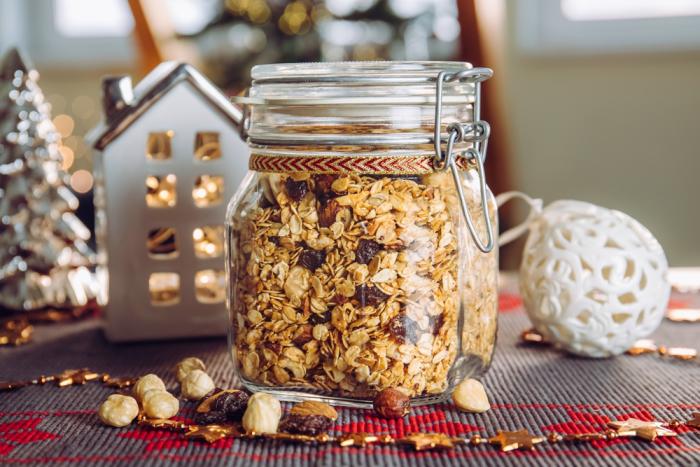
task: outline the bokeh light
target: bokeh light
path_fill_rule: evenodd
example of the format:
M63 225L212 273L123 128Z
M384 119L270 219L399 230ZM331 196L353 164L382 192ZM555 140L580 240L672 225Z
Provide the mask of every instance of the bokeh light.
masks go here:
M70 182L72 189L78 193L86 193L92 189L94 181L92 175L88 170L81 169L72 174Z
M61 155L62 159L61 166L63 170L68 170L73 164L75 159L73 150L69 147L63 145L59 147L59 151Z
M74 120L68 115L64 114L60 114L53 118L53 123L57 130L63 138L69 137L72 133L75 127Z

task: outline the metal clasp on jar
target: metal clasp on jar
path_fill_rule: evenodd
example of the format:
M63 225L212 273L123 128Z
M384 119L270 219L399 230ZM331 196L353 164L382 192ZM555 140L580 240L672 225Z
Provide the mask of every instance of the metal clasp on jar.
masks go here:
M485 253L491 252L495 244L493 229L488 210L487 197L487 187L485 179L484 162L486 157L488 140L490 133L490 127L488 123L480 119L481 83L490 78L493 74L492 70L485 68L476 68L454 73L441 72L437 75L436 84L434 130L433 140L435 152L434 160L436 169L444 171L450 170L456 187L460 202L460 206L471 236L479 250ZM473 110L473 121L465 124L452 124L448 126L448 136L444 152L441 146L441 131L443 84L456 81L473 83L475 87ZM471 142L472 146L464 151L462 155L475 164L478 177L481 207L481 211L484 218L486 230L486 243L482 241L477 231L468 208L459 172L455 159L454 145L459 142Z

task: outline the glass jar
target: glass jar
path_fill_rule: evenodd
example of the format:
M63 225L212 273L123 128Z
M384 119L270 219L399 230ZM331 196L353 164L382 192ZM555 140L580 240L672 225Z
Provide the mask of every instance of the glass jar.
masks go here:
M231 324L229 344L237 375L248 390L271 392L286 400L325 399L337 404L368 407L377 391L391 387L404 389L416 404L442 401L462 378L482 376L490 364L496 335L498 258L494 240L497 222L495 201L484 181L483 163L490 127L479 118L480 83L491 76L490 70L452 62L350 62L264 65L253 67L249 96L233 99L246 107L244 130L251 148L250 171L229 204L226 222L228 297Z

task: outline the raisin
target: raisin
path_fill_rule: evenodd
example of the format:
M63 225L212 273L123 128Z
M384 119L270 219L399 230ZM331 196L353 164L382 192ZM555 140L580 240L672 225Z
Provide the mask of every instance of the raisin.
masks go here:
M331 300L333 304L341 305L346 303L350 301L350 298L344 296L339 294L335 294L332 300Z
M315 187L314 188L314 192L317 198L324 201L336 196L332 190L332 183L338 178L336 175L326 174L320 174L314 176Z
M388 323L387 328L388 333L400 343L417 343L420 334L416 323L405 316L405 314L399 314Z
M388 333L393 337L400 343L405 343L406 331L404 324L404 321L401 315L398 315L388 322L387 329Z
M307 343L313 339L312 330L312 326L307 324L301 326L299 331L292 341L296 346L300 347Z
M269 241L275 245L278 246L280 245L280 240L279 236L270 236L268 237L268 241Z
M309 318L311 323L314 324L321 324L329 322L331 319L331 314L330 310L327 311L319 314L317 313L312 313Z
M267 342L263 345L274 353L277 354L281 353L282 348L281 344L277 342Z
M328 431L333 426L333 421L331 418L321 415L302 415L288 414L282 421L280 425L280 430L290 433L310 435L314 436Z
M249 397L248 394L243 391L236 391L234 392L227 392L222 394L215 399L212 405L212 411L208 412L219 412L224 414L229 421L235 421L241 418L247 406Z
M319 200L319 207L317 210L318 218L318 222L321 227L329 227L336 221L336 217L340 209L340 206L335 199L330 199L326 200Z
M355 298L359 303L361 307L370 306L375 306L383 302L389 298L389 296L376 287L368 286L364 284L357 286L356 288Z
M259 203L259 207L264 209L272 207L277 205L272 202L265 196L261 196Z
M308 186L306 180L296 181L292 177L288 177L285 181L285 187L289 198L295 201L299 201L305 196L308 191Z
M357 249L355 253L356 258L356 262L362 264L368 264L377 253L383 249L383 246L377 242L373 240L367 239L360 239Z
M313 249L306 249L302 251L299 260L299 264L303 266L312 272L319 268L325 261L326 257L326 252L323 250L318 251Z
M228 420L227 414L223 412L219 411L208 411L210 412L199 413L195 413L194 418L194 423L198 425L205 425L226 423Z
M432 333L435 337L439 334L440 330L443 326L444 322L444 314L440 314L435 317L431 316L430 318L432 329Z

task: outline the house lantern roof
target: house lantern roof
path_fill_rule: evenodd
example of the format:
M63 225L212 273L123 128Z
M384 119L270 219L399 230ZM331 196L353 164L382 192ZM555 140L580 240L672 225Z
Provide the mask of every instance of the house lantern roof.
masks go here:
M203 75L190 65L176 62L164 62L155 68L131 90L131 79L127 76L109 77L103 81L103 105L105 113L101 122L89 132L86 138L95 149L102 150L128 128L155 103L172 89L180 82L187 81L216 109L238 129L243 118L241 110L232 104L226 96L212 83Z

